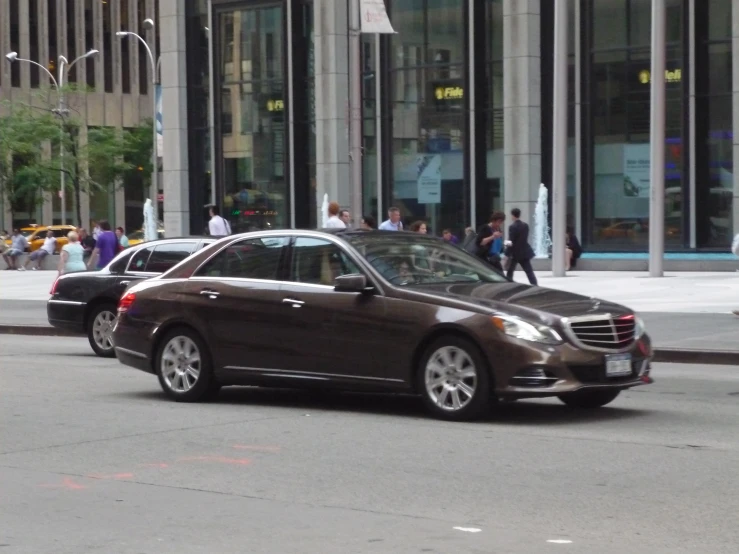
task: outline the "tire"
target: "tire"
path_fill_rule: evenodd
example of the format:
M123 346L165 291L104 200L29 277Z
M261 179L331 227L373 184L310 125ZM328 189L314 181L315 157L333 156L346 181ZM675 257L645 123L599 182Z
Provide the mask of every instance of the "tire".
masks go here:
M210 355L207 346L198 333L186 327L171 329L162 339L155 358L155 370L162 388L169 398L179 402L199 402L211 399L215 396L220 388L213 375Z
M86 324L88 340L93 350L97 356L107 358L112 358L116 356L112 339L112 332L117 316L117 307L113 304L102 304L95 307L90 313Z
M559 396L560 401L570 407L581 409L595 409L600 408L608 404L617 398L621 391L619 390L603 390L599 391L582 391Z
M478 418L488 410L491 400L492 380L490 370L479 349L474 343L467 339L455 336L446 336L435 340L425 351L416 370L417 388L428 411L437 418L453 421L470 421Z

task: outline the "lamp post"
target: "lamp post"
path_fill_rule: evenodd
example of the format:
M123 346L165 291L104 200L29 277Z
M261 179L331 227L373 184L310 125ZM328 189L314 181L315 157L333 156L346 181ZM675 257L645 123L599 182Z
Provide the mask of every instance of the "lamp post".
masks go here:
M144 38L136 33L128 31L118 31L115 36L122 38L130 36L136 38L145 48L147 52L151 66L152 76L152 111L153 133L153 139L152 162L153 166L152 181L152 188L155 196L152 202L155 218L158 222L158 158L157 145L158 141L157 122L157 108L156 87L158 83L158 64L154 57L152 50ZM155 24L151 18L146 18L143 23L144 30L150 30L154 28Z
M38 67L44 71L48 75L54 86L57 92L58 100L58 106L55 112L60 116L60 188L61 210L61 224L64 225L66 219L65 186L64 157L63 138L64 134L63 119L63 114L65 113L64 102L62 91L64 74L62 66L67 65L67 72L76 62L96 55L100 52L96 49L92 49L80 57L76 57L70 65L64 56L59 56L59 61L58 80L44 65L29 59L20 58L16 52L11 52L6 55L6 59L11 63L18 61L29 63Z

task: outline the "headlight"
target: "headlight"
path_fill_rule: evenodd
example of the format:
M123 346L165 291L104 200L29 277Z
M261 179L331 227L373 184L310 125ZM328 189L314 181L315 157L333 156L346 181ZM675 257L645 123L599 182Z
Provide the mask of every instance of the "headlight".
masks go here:
M635 330L634 332L635 336L635 340L640 339L646 332L644 321L637 315L635 315Z
M494 325L500 330L506 334L516 338L533 342L548 344L558 344L562 342L561 336L553 329L545 325L531 323L515 317L498 315L492 318Z

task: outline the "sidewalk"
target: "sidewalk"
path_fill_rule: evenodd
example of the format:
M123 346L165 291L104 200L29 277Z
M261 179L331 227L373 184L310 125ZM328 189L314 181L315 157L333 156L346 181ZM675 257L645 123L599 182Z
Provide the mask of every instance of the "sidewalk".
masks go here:
M568 291L622 303L640 313L657 348L663 349L734 352L739 356L739 318L730 313L739 307L739 273L668 273L662 278L649 278L646 272L575 272L563 278L554 278L550 272L537 272L540 286ZM0 271L0 326L48 326L46 315L46 301L56 275L54 271L24 272ZM519 282L526 282L525 275L520 270L514 278Z

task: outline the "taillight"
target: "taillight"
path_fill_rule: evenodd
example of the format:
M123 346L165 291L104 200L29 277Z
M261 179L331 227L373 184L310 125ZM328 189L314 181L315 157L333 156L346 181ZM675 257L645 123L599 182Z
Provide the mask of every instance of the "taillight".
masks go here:
M59 277L57 277L54 282L50 291L50 295L52 296L55 294L58 282L59 282Z
M118 309L117 307L119 313L123 313L127 312L134 302L136 298L135 293L130 292L123 295L118 304Z

